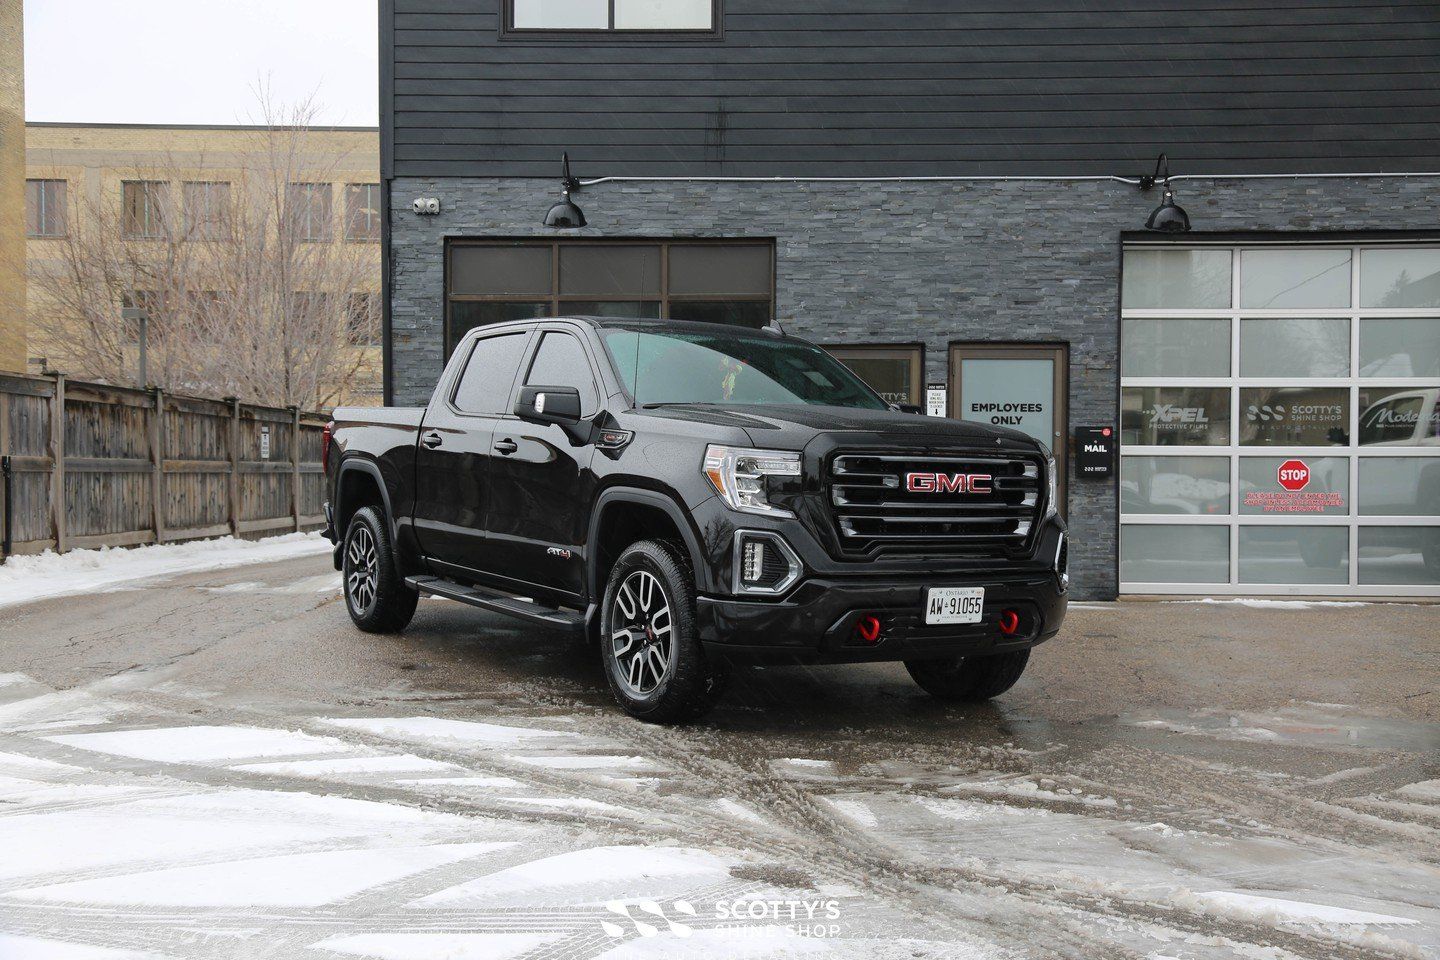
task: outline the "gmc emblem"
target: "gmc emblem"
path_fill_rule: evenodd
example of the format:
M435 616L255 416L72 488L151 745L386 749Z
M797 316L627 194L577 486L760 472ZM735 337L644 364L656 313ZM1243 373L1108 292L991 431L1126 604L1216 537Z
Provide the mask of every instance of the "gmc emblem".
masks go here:
M906 478L906 489L911 492L926 493L953 493L988 494L994 492L991 485L992 475L987 474L907 473Z

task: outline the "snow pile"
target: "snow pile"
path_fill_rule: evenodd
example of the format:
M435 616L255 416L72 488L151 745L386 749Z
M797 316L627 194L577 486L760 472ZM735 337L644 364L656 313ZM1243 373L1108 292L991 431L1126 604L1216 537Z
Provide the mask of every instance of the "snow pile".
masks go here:
M1262 609L1297 609L1360 607L1372 605L1364 601L1327 601L1256 598L1207 598L1193 600L1165 601L1170 603L1234 605Z
M35 556L12 556L0 565L0 607L48 598L91 592L129 581L230 568L248 564L322 555L332 550L332 545L317 533L294 533L252 542L228 537L213 540L123 548L72 551L61 555L49 551Z

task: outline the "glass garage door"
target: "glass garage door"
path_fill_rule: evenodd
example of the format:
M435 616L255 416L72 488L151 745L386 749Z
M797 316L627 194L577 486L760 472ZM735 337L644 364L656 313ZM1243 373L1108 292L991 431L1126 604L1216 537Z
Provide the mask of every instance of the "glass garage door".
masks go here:
M1128 245L1124 256L1121 328L1121 589L1128 593L1440 595L1440 245L1336 245L1178 246Z

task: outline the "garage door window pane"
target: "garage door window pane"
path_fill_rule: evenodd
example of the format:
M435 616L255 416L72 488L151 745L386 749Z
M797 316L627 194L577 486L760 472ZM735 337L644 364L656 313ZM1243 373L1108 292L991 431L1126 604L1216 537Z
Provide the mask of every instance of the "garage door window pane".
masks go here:
M1301 461L1309 471L1309 478L1302 490L1292 490L1281 483L1280 468L1294 458L1278 457L1242 457L1239 463L1240 513L1244 515L1335 515L1344 516L1349 514L1349 459L1344 457L1307 457Z
M549 302L530 303L453 301L450 306L451 314L450 350L470 330L477 327L514 320L530 319L548 316L551 311Z
M1127 456L1122 458L1121 512L1143 514L1192 514L1221 515L1230 513L1230 462L1228 457L1168 457Z
M758 329L764 327L772 317L769 302L727 301L671 301L670 312L672 319L737 325Z
M1230 321L1225 319L1126 318L1122 323L1121 374L1126 377L1229 377L1231 353Z
M1349 444L1349 390L1345 388L1286 387L1282 388L1241 388L1240 393L1240 444L1256 446L1344 446Z
M1360 328L1360 377L1440 377L1440 318L1381 318L1362 320Z
M912 395L912 377L914 358L908 354L900 354L893 356L883 357L879 356L859 357L836 356L839 360L884 399L891 403L918 403L920 399Z
M1350 345L1349 320L1345 318L1303 319L1241 319L1240 376L1288 378L1315 377L1348 377L1350 373Z
M1348 584L1348 527L1333 526L1274 525L1270 526L1246 526L1239 529L1238 557L1240 582L1256 584Z
M1361 459L1359 466L1359 514L1373 516L1440 516L1440 457L1370 457Z
M735 245L678 245L670 247L670 294L678 296L714 295L720 297L751 296L771 296L771 249L767 246Z
M1392 526L1388 527L1361 527L1358 531L1358 583L1363 584L1386 585L1440 585L1440 526L1411 527Z
M1440 445L1440 388L1386 387L1368 387L1358 390L1360 414L1358 422L1358 440L1361 445L1425 446Z
M1227 250L1129 250L1124 255L1122 290L1122 304L1125 309L1223 309L1231 306L1231 253Z
M638 298L657 297L661 294L661 254L659 246L589 245L567 245L560 248L560 291L562 295L581 295L601 297L621 296Z
M615 25L617 29L657 30L706 30L712 28L712 0L615 0Z
M1196 445L1225 445L1229 442L1230 422L1230 392L1229 388L1184 387L1138 388L1128 387L1122 391L1122 444L1137 445L1191 446Z
M550 246L456 246L451 249L450 292L458 295L549 296L552 288Z
M565 301L561 303L561 313L568 316L587 316L625 318L660 318L660 301Z
M1360 273L1360 306L1370 308L1409 308L1440 307L1440 248L1424 249L1370 249L1362 251Z
M1349 249L1276 250L1248 250L1241 253L1240 282L1240 306L1244 308L1275 309L1342 308L1350 306L1351 255Z
M1229 579L1229 527L1217 525L1128 524L1122 527L1121 580L1133 583L1226 583Z

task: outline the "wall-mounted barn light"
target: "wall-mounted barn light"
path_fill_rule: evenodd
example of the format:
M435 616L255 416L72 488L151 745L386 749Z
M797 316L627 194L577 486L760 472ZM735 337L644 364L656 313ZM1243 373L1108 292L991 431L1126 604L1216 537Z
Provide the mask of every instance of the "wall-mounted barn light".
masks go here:
M1154 175L1140 177L1140 189L1145 190L1152 188L1158 180L1163 182L1163 196L1161 204L1151 212L1145 224L1146 229L1163 232L1187 232L1191 229L1189 217L1185 210L1174 202L1174 195L1170 183L1167 154L1161 153L1157 159Z
M570 200L571 193L580 188L580 182L571 175L568 158L568 151L562 155L562 200L554 204L547 213L544 220L544 226L560 229L575 229L584 227L588 224L582 210Z

